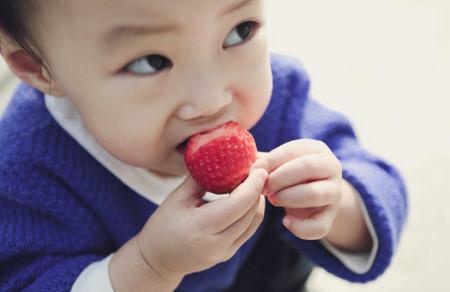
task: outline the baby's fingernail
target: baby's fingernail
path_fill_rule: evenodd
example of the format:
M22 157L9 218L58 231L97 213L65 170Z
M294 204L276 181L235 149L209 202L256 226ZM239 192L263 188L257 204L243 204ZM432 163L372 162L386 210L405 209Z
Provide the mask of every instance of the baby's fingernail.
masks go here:
M291 220L287 218L289 217L285 216L282 221L283 224L288 230L291 224Z
M258 160L256 160L252 165L250 169L250 172L254 171L256 169L261 168L262 164L261 166L262 163Z
M269 195L270 191L267 185L267 183L266 183L263 189L262 193L266 195Z
M264 157L260 157L253 163L252 167L267 169L265 170L270 171L269 166L267 159Z
M255 169L249 174L249 178L251 176L255 183L257 183L257 189L260 190L263 188L267 177L267 173L264 169L258 168L256 169Z
M268 175L266 170L261 168L254 168L249 170L249 176L254 176L259 180L261 180L262 184L265 184L265 182L267 178Z
M267 198L269 202L273 205L275 205L275 195L274 193L270 193L266 195Z

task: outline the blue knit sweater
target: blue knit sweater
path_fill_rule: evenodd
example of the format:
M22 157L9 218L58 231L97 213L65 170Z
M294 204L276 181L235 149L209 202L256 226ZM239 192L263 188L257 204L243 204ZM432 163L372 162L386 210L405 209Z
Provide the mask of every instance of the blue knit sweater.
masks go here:
M0 291L69 291L75 280L86 266L105 257L116 250L139 231L157 206L140 196L116 178L92 157L63 130L47 111L42 93L26 85L20 85L0 121ZM349 270L317 241L305 241L297 238L280 226L280 233L311 261L338 276L353 282L364 282L376 278L388 267L397 245L407 211L407 199L404 185L397 171L390 165L361 148L347 119L338 113L326 109L308 97L309 79L300 65L291 59L279 56L272 56L274 88L270 105L258 124L251 130L260 151L268 151L290 140L301 138L313 138L326 142L343 164L343 175L359 192L374 226L379 242L379 248L373 265L367 273L359 275ZM229 260L205 271L186 276L179 288L180 291L217 291L230 285L258 238L258 232Z

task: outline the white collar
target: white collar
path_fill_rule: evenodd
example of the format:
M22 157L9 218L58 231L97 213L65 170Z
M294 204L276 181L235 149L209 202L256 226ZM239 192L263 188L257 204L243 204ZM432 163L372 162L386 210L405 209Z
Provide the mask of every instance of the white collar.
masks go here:
M89 153L107 169L126 185L142 196L156 204L160 205L166 197L182 183L186 176L174 177L161 177L145 169L132 166L125 163L117 159L108 153L94 138L85 127L79 114L68 98L45 95L45 103L47 108L50 113L63 129L71 136ZM219 198L220 196L209 193L205 197L206 200L213 200Z

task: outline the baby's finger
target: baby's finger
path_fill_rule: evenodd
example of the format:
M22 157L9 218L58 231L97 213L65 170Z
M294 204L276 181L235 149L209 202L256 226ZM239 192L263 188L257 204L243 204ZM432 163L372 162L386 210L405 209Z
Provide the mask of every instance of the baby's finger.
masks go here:
M300 140L295 140L284 144L276 148L265 155L270 167L270 172L276 169L287 162L301 156L320 153L328 150L328 148L325 143L315 140L305 139Z
M269 194L278 192L285 188L309 181L327 179L332 173L329 167L329 156L322 154L311 154L309 155L301 156L285 163L270 174L265 187L264 192Z
M257 160L265 156L266 155L268 154L266 152L262 152L258 151L256 155L256 158Z
M216 234L218 236L230 242L230 245L246 230L254 219L257 214L259 207L261 203L261 196L260 199L256 201L252 208L239 219L223 230Z
M270 167L268 162L266 158L265 157L266 153L260 152L258 152L257 158L255 162L252 165L250 169L250 172L260 168L267 170L268 173L270 171Z
M187 176L183 183L176 188L164 201L163 204L170 201L177 202L189 207L192 206L198 206L203 201L202 198L205 193L205 191L191 176Z
M240 235L234 242L232 245L232 250L236 250L244 244L256 231L262 222L264 218L265 206L265 201L264 197L261 197L258 208L257 212L253 218L252 222L251 223L245 231L245 232Z
M323 211L311 217L307 218L302 218L301 214L295 216L295 212L301 212L301 209L297 210L288 210L288 214L283 219L283 225L296 236L302 239L307 240L316 240L324 238L330 230L333 222L336 215L337 209L331 206L329 206L325 208L324 207Z
M210 228L209 230L214 233L219 232L232 224L242 217L258 200L268 175L266 170L262 169L258 169L251 172L246 180L233 191L228 197L214 201L204 205L199 208L201 218L207 218L208 222L207 223Z
M341 196L340 189L337 182L334 180L320 180L309 183L296 185L282 190L280 192L269 195L268 199L272 205L279 207L292 208L301 208L318 207L335 204L340 200Z

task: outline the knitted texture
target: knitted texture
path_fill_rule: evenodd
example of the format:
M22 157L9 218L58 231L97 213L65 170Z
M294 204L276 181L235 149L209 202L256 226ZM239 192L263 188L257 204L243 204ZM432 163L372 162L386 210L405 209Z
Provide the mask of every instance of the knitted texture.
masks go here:
M0 291L69 291L79 274L91 263L103 258L116 250L139 231L157 206L139 195L121 182L89 154L59 126L46 109L42 93L22 83L18 88L0 122ZM274 55L272 59L274 86L271 102L263 117L251 131L254 136L260 151L268 151L290 140L301 138L312 138L324 141L342 162L345 178L359 191L374 225L380 244L373 266L366 274L358 275L349 270L317 241L306 241L298 239L282 227L280 217L280 232L314 263L334 274L350 281L363 282L375 279L388 267L397 245L407 212L406 191L401 177L393 167L360 147L349 122L341 115L327 109L308 97L309 89L309 77L295 60ZM217 291L232 284L236 275L258 238L256 233L230 260L205 271L186 276L178 291Z

